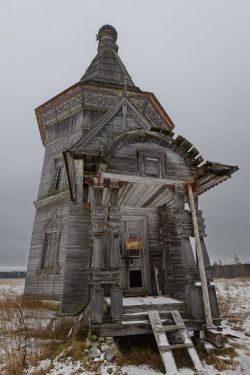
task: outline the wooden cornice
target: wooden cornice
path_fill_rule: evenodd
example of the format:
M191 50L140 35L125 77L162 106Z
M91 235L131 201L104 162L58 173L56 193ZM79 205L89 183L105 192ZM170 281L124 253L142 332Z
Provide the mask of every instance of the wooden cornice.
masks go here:
M76 95L82 95L81 88L89 89L94 91L107 92L113 92L117 95L119 92L119 96L123 96L123 86L106 84L90 83L79 82L71 86L52 98L41 105L35 109L36 116L40 133L41 139L44 145L46 140L45 127L43 117L44 112L49 109L61 104L66 100L72 98ZM175 126L170 118L153 93L145 91L141 91L138 87L128 87L127 92L128 97L147 97L149 102L160 116L165 124L172 130Z

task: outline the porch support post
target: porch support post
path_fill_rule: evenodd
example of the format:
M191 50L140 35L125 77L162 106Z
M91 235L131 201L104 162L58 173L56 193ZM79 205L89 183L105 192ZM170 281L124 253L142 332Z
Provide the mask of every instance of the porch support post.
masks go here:
M195 240L195 244L199 270L200 276L202 293L204 306L204 310L206 323L207 328L214 328L214 326L211 313L211 309L208 290L206 275L205 270L203 257L200 237L197 217L195 203L193 195L192 184L188 182L187 187L189 200L189 204L192 218L194 232Z
M100 285L96 284L97 285L93 285L91 289L91 323L97 324L101 324L103 319L103 315L104 295L104 291L102 287Z
M193 269L197 269L197 266L193 252L189 237L185 229L185 213L186 213L185 209L186 189L184 184L175 184L175 191L176 213L175 215L176 219L176 223L177 235L181 242L181 246L182 266L185 270L185 275L187 283L190 284L192 281L190 275Z
M94 203L92 209L92 222L93 244L93 249L91 265L91 323L96 324L101 324L103 320L104 294L104 289L100 282L95 281L95 275L101 272L103 265L103 253L105 246L105 239L107 232L107 216L106 212L105 207L102 206L102 201L104 186L100 185L92 186L94 197Z
M108 268L111 271L119 271L121 267L121 257L120 253L121 239L121 222L120 209L118 205L118 198L119 186L118 182L110 182L109 193L110 202L109 215L109 230L110 240L109 245L108 264ZM111 306L111 314L114 321L120 322L122 319L123 305L123 301L122 290L120 286L120 273L118 273L118 278L113 283L110 290Z

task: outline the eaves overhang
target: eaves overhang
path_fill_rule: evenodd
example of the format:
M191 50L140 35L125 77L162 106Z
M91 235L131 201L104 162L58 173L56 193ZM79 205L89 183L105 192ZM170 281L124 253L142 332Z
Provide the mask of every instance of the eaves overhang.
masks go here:
M83 97L85 89L88 90L98 91L101 93L107 92L112 93L119 98L124 95L124 87L119 85L102 84L101 86L96 83L90 83L78 82L54 97L44 103L35 109L36 116L40 134L43 145L46 143L46 121L49 116L53 116L54 122L60 121L63 115L66 118L72 115L74 109L76 111L84 110ZM159 102L154 94L146 91L142 91L136 87L128 87L126 95L130 98L141 98L147 100L152 106L166 128L173 129L175 126L171 119Z

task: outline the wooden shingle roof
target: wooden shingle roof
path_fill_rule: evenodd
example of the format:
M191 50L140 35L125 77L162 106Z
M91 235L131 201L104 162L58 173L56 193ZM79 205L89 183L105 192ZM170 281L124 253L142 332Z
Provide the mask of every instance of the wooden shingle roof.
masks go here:
M128 86L135 86L132 80L123 63L117 53L118 51L118 47L116 43L117 37L117 32L113 26L107 25L103 25L100 29L97 36L98 44L98 52L96 56L93 60L83 76L79 82L87 82L104 83L108 84L124 86L125 83Z

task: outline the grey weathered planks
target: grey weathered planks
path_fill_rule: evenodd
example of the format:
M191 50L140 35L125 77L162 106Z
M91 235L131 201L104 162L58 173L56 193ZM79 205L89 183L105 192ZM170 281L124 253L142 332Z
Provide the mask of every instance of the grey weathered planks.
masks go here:
M65 268L64 283L62 299L62 312L71 314L79 311L89 302L89 271L90 249L90 236L89 232L90 224L90 212L81 206L75 206L73 203L70 211L69 222L67 252L65 260Z
M101 333L115 332L116 327L121 334L148 333L150 322L142 322L139 326L130 321L122 324L122 319L127 319L124 313L133 309L123 307L123 295L167 294L184 302L176 307L189 321L189 327L199 331L204 320L200 291L194 284L199 278L196 258L189 239L195 235L190 212L184 208L187 201L186 184L190 183L194 192L202 254L206 268L210 263L204 239L206 235L204 219L198 208L198 195L228 178L238 168L210 162L205 162L199 151L185 138L172 132L174 124L152 93L142 91L135 85L117 54L118 48L116 44L117 32L113 27L106 25L98 32L98 53L79 83L71 87L37 108L36 113L42 141L45 146L44 160L36 207L36 213L33 230L25 291L26 295L42 298L52 298L61 301L61 311L66 314L74 314L91 305L91 320L93 325L98 325ZM62 225L56 262L58 270L39 270L44 247L44 229L53 214L58 217ZM213 320L218 319L216 295L209 285ZM106 295L111 297L109 316L104 316L103 302ZM129 249L128 243L142 243L139 255L131 255L137 249ZM211 276L206 271L208 283ZM195 318L186 316L191 312ZM186 312L186 302L190 311ZM196 301L200 306L194 308ZM172 330L171 326L165 329Z
M167 336L163 330L163 327L158 311L156 310L152 311L149 311L148 314L149 318L152 328L156 341L162 360L163 363L165 367L166 373L170 375L176 375L179 373L178 372L173 354L171 350L168 349L170 349L170 345Z

